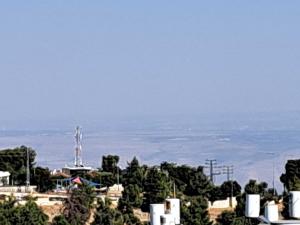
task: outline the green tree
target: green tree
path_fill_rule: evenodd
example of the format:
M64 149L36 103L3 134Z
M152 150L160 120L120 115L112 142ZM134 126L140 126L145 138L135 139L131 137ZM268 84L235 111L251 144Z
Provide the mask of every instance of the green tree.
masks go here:
M11 199L5 201L0 204L0 214L1 224L6 225L43 225L48 223L48 216L42 212L42 211L32 199L31 199L23 206L24 205L15 206L16 201L12 198L9 198Z
M237 181L225 181L220 187L222 194L222 196L226 199L227 197L231 197L231 193L234 196L240 195L241 193L241 187L238 183Z
M120 168L117 166L119 161L119 156L115 155L110 155L106 156L103 156L102 159L102 167L100 173L101 171L101 184L104 186L111 186L116 183L117 183L118 176L120 176ZM120 177L119 178L120 180Z
M143 210L148 211L149 211L149 205L153 203L161 203L170 195L171 191L171 183L167 175L163 172L157 168L153 167L148 170L144 185L144 193Z
M283 208L282 214L284 218L288 219L290 218L289 213L289 197L288 192L293 191L299 191L300 189L300 169L299 171L300 165L300 161L299 159L297 160L288 160L285 166L285 173L281 175L280 180L283 184L284 188L283 199L284 210Z
M33 200L29 200L24 206L17 206L15 210L15 216L11 224L18 225L44 225L48 224L48 216L42 212L42 211Z
M124 225L124 221L122 213L115 209L112 209L111 207L111 203L109 199L105 199L105 201L102 201L100 198L98 201L98 205L95 213L94 222L93 221L92 225Z
M236 216L235 212L226 210L224 211L218 216L216 220L217 224L218 225L232 225L236 217Z
M147 170L143 167L140 166L138 161L135 156L132 161L128 164L127 168L123 171L122 179L122 183L124 187L124 190L122 194L122 198L120 199L122 204L121 205L134 207L139 208L141 207L143 200L143 186L145 179Z
M199 166L200 167L192 167L185 165L177 166L176 164L172 163L163 162L160 167L162 171L166 171L167 172L170 179L175 183L177 190L189 196L195 196L204 195L208 197L209 193L213 186L211 182L210 182L205 174L204 175L203 167Z
M63 215L59 215L54 217L52 222L51 225L70 225L70 224L67 220Z
M299 159L297 160L288 160L285 166L285 173L281 175L280 179L283 184L285 189L288 191L299 191L300 189L300 169L299 171L300 165L300 161Z
M131 184L135 184L136 185L142 190L143 189L143 185L145 178L147 170L143 167L140 166L138 161L136 157L134 157L131 162L129 162L127 167L123 172L122 179L122 183L125 187Z
M186 200L182 201L181 202L181 223L184 225L192 225L190 224L197 225L211 225L213 224L209 217L207 209L208 205L206 200L201 196L196 197L188 198Z
M269 185L265 182L257 183L257 181L255 180L249 180L249 183L245 185L245 193L250 194L263 194L266 190L268 186Z
M140 193L139 187L136 185L129 184L124 190L122 194L122 198L119 199L118 206L119 211L121 212L123 216L124 222L127 225L137 225L141 224L140 219L136 218L133 211L133 207L140 208L143 200L141 195L141 193L139 197L136 193Z
M14 198L10 197L9 198L9 199L4 201L0 203L0 220L3 225L12 225L11 221L12 221L15 216L15 209L14 205L16 204L16 200Z
M219 200L223 200L227 198L228 197L225 197L220 187L219 186L215 186L211 188L209 192L208 197L209 201L213 202Z
M114 174L118 173L117 172L117 168L118 169L117 165L119 162L119 156L115 155L109 155L107 156L103 156L102 159L102 170L106 172L110 172Z
M110 172L105 172L101 171L100 174L100 182L101 186L108 187L113 185L117 183L117 178Z
M50 171L48 168L38 167L37 166L34 170L34 172L32 182L33 185L37 185L37 190L40 192L45 192L54 188L55 187L55 183L52 181Z
M64 216L69 223L73 225L79 225L84 224L87 220L90 214L90 211L92 207L95 197L95 195L92 188L88 186L84 185L81 185L78 189L74 189L71 194L69 198L67 199L63 213Z
M139 186L135 184L129 184L129 185L125 187L123 192L122 195L121 201L125 201L131 206L136 208L140 208L142 204L143 201L142 194L141 190Z
M35 163L36 152L32 149L28 147L24 146L20 147L12 149L10 149L0 150L0 171L9 171L11 174L11 181L12 181L16 184L20 185L24 185L26 181L26 175L27 155L27 151L28 149L29 159L29 166L31 175L33 174L33 170Z

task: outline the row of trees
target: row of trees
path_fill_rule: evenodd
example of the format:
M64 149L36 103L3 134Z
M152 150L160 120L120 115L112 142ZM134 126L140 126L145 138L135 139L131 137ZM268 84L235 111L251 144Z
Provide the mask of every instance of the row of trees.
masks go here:
M177 165L173 163L164 162L157 166L140 165L139 161L134 157L124 170L118 167L119 157L114 155L109 155L102 158L102 167L97 171L83 175L87 178L96 182L100 182L103 186L110 186L118 182L124 185L124 191L117 208L112 209L108 200L104 202L98 200L97 204L93 204L94 198L93 191L87 187L83 187L77 190L73 191L69 199L66 203L62 214L54 219L53 224L81 224L90 218L91 211L95 213L94 219L96 224L117 224L138 225L142 224L134 215L133 210L139 208L147 212L150 204L163 202L166 198L174 195L173 191L176 186L176 197L181 198L181 224L186 225L194 224L211 225L208 215L207 210L207 200L213 201L221 199L225 199L233 194L237 198L238 204L235 211L225 211L217 218L217 223L227 225L246 224L251 223L256 225L257 221L247 221L244 215L245 203L245 197L247 193L257 193L261 195L262 206L266 201L273 200L278 201L280 197L275 190L269 188L265 182L258 183L254 180L250 180L248 184L244 187L244 192L241 194L241 186L235 181L228 181L219 186L213 185L205 174L202 167L192 167L185 165ZM26 176L26 164L27 152L29 152L31 178L31 182L37 185L40 191L45 191L52 188L54 183L47 168L36 167L35 160L36 155L35 150L22 146L16 149L0 151L0 170L6 170L11 172L13 180L15 184L25 184ZM281 176L281 180L287 191L300 189L300 173L298 169L300 165L300 160L289 160L286 165L286 173ZM0 215L8 215L4 209L9 205L12 206L11 202L6 202L1 205ZM25 210L18 206L7 211L13 213L9 215L20 215L19 211ZM287 212L287 198L283 197L286 205L285 212ZM30 207L35 207L32 201L28 203ZM289 216L287 213L283 216ZM9 220L6 224L10 224Z
M42 211L37 205L34 201L33 199L29 199L25 205L16 205L17 203L15 199L11 198L7 200L3 201L0 205L0 220L2 225L44 225L48 224L48 216L42 212Z
M66 202L63 209L62 214L53 219L52 225L78 225L85 224L92 216L93 224L104 225L110 224L117 225L143 225L133 214L131 205L122 198L118 208L112 208L108 199L103 200L99 199L96 205L95 203L94 205L95 195L91 188L84 185L73 191L70 197ZM15 206L16 200L10 199L0 204L0 219L4 225L19 224L25 224L40 225L47 224L48 218L37 206L35 202L31 199L23 206ZM244 216L244 194L247 193L258 193L262 195L262 205L266 201L274 198L272 190L267 188L266 183L258 183L252 179L245 187L245 193L238 199L238 205L235 211L224 211L217 219L217 223L221 225L233 225L250 224L250 222ZM186 196L181 199L181 210L182 224L208 225L212 224L208 216L206 199L202 196ZM253 220L252 224L257 224L257 221Z
M145 211L149 211L149 205L152 203L161 203L168 197L173 195L173 187L176 186L176 194L181 200L181 223L184 225L196 224L194 225L210 225L213 223L209 218L207 209L208 205L208 200L225 199L233 193L237 198L238 204L235 211L224 211L217 219L217 223L227 225L257 224L256 220L248 221L244 215L246 193L256 193L262 195L262 205L267 201L273 199L277 201L279 198L274 190L269 188L265 182L258 183L254 180L250 180L248 184L244 187L244 193L241 193L241 187L236 181L230 182L225 182L219 186L214 186L208 179L204 173L202 167L191 167L184 165L178 165L165 162L159 166L151 167L140 165L136 157L131 161L123 171L117 167L118 156L103 156L104 166L99 171L106 173L106 177L111 177L105 181L115 183L119 179L125 188L123 194L116 209L111 209L109 201L99 201L96 210L94 224L116 224L139 225L143 224L133 215L133 209L140 208ZM107 164L108 161L113 164ZM65 220L69 221L65 216Z
M11 175L10 178L10 184L17 185L25 185L26 183L27 154L28 154L29 162L30 180L31 184L37 186L38 191L43 192L50 190L55 186L55 182L51 178L50 169L36 166L35 157L36 159L36 154L35 150L25 146L21 146L13 149L6 149L0 151L0 171L9 171Z
M162 203L168 197L172 197L174 194L181 199L181 223L184 225L197 224L211 224L208 214L207 209L208 204L207 200L225 199L231 195L231 182L226 182L220 186L215 186L209 181L208 177L204 174L203 167L192 167L185 165L177 165L173 163L164 162L159 166L149 167L145 165L140 165L137 159L134 157L124 170L119 169L116 163L120 160L118 156L103 156L101 172L111 175L109 179L104 180L109 182L103 185L109 185L120 180L124 187L123 195L119 202L118 210L123 215L125 224L141 224L133 214L133 208L140 208L144 211L149 212L149 205L153 203ZM242 188L234 180L233 185L234 194L239 194ZM176 193L174 193L174 187L176 187Z

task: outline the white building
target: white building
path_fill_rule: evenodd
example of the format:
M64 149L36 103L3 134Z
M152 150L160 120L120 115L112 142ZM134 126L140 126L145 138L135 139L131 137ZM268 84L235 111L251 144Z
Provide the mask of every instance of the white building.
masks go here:
M180 200L175 198L169 198L165 200L165 204L150 204L150 224L153 225L179 225L180 223Z
M9 180L10 174L8 171L0 171L0 186L4 186L9 184Z

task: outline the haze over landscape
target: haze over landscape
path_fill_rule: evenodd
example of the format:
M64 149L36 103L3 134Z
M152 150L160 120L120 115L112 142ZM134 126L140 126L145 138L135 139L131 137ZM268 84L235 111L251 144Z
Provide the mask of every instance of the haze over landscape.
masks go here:
M298 24L300 17L300 1L265 1L244 2L232 1L171 1L121 1L116 4L110 1L71 1L34 1L35 8L25 1L2 3L0 9L1 40L0 45L0 101L1 105L0 122L0 148L28 145L37 150L39 164L56 168L72 162L74 143L73 132L76 125L82 126L84 134L84 160L94 166L99 166L100 157L104 154L120 154L123 167L135 154L144 163L156 164L165 161L196 165L203 165L206 158L215 158L222 164L235 165L236 171L235 176L243 183L252 177L271 182L272 164L274 158L277 178L282 172L286 159L298 157L300 145L300 89L299 62L300 53Z

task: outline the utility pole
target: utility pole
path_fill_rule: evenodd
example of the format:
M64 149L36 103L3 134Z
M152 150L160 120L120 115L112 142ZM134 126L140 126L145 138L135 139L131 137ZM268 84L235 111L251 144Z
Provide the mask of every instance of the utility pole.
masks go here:
M117 179L118 191L119 189L119 167L117 167Z
M232 180L233 170L234 170L233 165L229 166L223 166L223 171L222 171L224 175L225 173L227 177L227 181L228 181Z
M26 147L27 159L26 174L26 187L29 187L30 185L30 175L29 160L29 149L27 148Z
M273 192L273 196L275 196L275 166L274 157L273 160L272 165L273 163L272 168L272 180Z
M218 169L221 168L217 166L217 160L215 159L206 159L205 165L207 165L206 168L209 168L209 174L210 180L213 184L215 181L215 177L216 175L220 175L221 174L220 171L216 171L217 167Z
M176 198L176 186L175 181L174 179L173 186L173 198Z
M272 181L273 195L275 195L275 153L273 152L264 152L264 153L272 156Z
M119 190L119 168L116 163L115 159L113 157L113 164L114 170L113 168L114 173L113 171L115 177L115 167L117 169L116 173L117 171L117 180L118 192Z
M233 178L234 169L233 165L229 166L224 166L223 169L223 174L226 174L227 176L227 181L230 182L231 186L230 201L230 206L232 209L233 205L233 183L232 176Z

